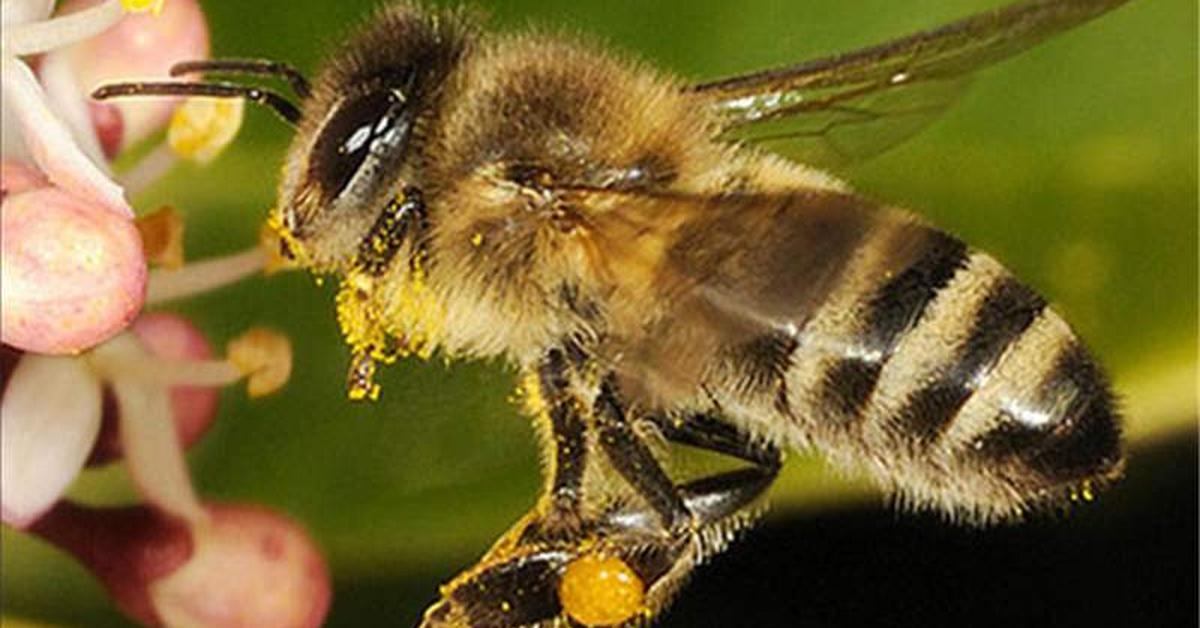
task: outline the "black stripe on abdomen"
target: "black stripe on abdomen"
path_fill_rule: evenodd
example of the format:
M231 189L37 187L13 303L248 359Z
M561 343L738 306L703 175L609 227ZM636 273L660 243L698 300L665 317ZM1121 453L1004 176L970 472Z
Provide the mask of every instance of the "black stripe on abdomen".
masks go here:
M975 312L967 339L956 351L948 368L930 384L910 394L906 402L896 414L894 421L902 433L907 433L919 442L932 442L943 432L976 389L976 381L985 376L996 364L1006 349L1014 343L1042 313L1046 305L1043 298L1010 276L1005 276L990 287L989 291Z
M993 429L976 441L975 448L979 457L986 461L1019 460L1047 481L1056 484L1103 475L1119 466L1121 458L1120 427L1109 386L1102 372L1083 347L1073 342L1059 354L1053 367L1041 384L1036 406L1028 411L1044 413L1047 419L1039 425L1023 421L1009 412L1004 412Z
M928 305L967 261L967 248L963 242L941 232L929 230L920 245L923 250L910 265L876 290L864 306L861 344L869 355L865 357L845 357L833 363L824 376L817 395L829 407L841 412L844 418L858 417L875 389L882 367L890 357L901 335L917 324Z

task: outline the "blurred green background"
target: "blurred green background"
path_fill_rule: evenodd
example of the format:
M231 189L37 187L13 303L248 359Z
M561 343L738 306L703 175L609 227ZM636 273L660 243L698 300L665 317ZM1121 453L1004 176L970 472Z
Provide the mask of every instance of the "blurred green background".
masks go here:
M768 526L696 585L724 607L741 608L736 587L724 588L708 577L778 581L789 568L822 582L834 572L838 555L796 557L817 563L780 565L767 557L783 544L827 539L812 527L864 530L827 542L866 545L898 528L919 553L923 544L994 548L995 556L1043 553L1035 539L1085 539L1104 552L1107 526L1136 526L1156 508L1148 494L1179 499L1184 534L1159 536L1163 556L1173 556L1171 543L1193 567L1182 583L1194 606L1197 287L1197 8L1194 0L1142 0L983 73L969 94L938 123L905 145L843 174L867 195L908 206L997 257L1056 303L1111 369L1129 417L1131 479L1066 521L1034 526L1035 532L959 533L928 517L896 516L859 485L830 473L813 457L791 456ZM504 365L404 362L382 371L383 398L374 404L352 404L344 396L345 352L334 323L331 288L298 273L251 281L177 306L207 330L216 347L248 326L266 324L285 330L295 343L296 366L291 384L275 397L250 403L241 391L226 391L218 424L190 456L199 490L210 500L265 502L303 521L327 553L336 582L330 625L413 624L439 583L472 562L531 503L540 484L531 429L508 403L514 380ZM544 23L590 34L670 70L698 79L743 72L870 44L997 5L990 0L669 0L513 0L485 4L497 29ZM275 179L289 131L264 111L253 111L237 144L209 168L181 167L136 201L142 211L167 202L187 212L187 248L191 260L233 251L249 245L273 200ZM227 2L206 1L216 56L260 56L288 60L308 71L347 28L368 14L375 2L306 0ZM70 625L125 625L96 584L75 564L36 541L4 530L2 583L4 615ZM121 469L88 472L74 493L93 502L129 499ZM698 625L717 620L685 595L683 606L666 625ZM831 575L820 597L864 599ZM1067 581L1095 567L1082 563L1062 566ZM794 625L788 619L763 615L761 625ZM835 612L820 623L842 624Z

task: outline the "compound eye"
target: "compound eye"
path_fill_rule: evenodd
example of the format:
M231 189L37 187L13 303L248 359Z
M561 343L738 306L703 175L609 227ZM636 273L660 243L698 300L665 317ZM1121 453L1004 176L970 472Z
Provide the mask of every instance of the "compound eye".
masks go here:
M331 199L339 196L348 188L367 188L377 183L380 168L398 160L406 144L411 123L402 93L398 90L380 90L347 100L340 105L321 130L310 157L309 178L319 183L326 196Z

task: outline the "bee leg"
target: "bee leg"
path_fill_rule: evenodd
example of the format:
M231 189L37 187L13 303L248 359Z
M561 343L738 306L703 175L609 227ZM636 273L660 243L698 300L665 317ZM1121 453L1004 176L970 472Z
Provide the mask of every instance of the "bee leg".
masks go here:
M780 449L770 444L756 441L744 432L717 418L704 414L695 414L680 418L652 417L653 422L668 441L719 453L749 462L752 466L701 478L680 487L680 491L694 513L702 522L719 520L746 506L763 494L776 478L783 462Z
M586 460L585 423L580 414L578 401L570 394L567 372L567 362L561 350L552 349L539 369L538 375L543 394L549 406L548 411L554 444L553 460L554 464L550 490L550 496L557 508L576 512L579 507L581 486Z
M518 524L515 539L521 544L577 534L581 524L580 508L582 497L581 489L588 457L587 426L581 414L581 403L570 391L569 371L570 365L563 351L559 349L551 349L537 370L538 393L545 405L545 414L537 420L546 421L550 437L548 457L551 461L548 487L537 508Z
M408 185L401 193L391 200L378 216L366 235L359 243L356 264L370 276L379 276L386 271L405 242L413 240L413 256L409 264L419 264L419 256L423 253L424 239L428 227L427 210L421 189Z
M605 380L595 403L595 431L612 465L644 499L609 503L608 507L581 512L580 501L596 499L581 492L584 463L597 463L583 459L588 427L569 389L569 366L563 364L564 352L550 352L538 370L538 386L554 438L554 472L542 503L525 516L477 563L442 588L440 599L426 611L421 628L496 628L526 626L641 626L660 613L693 571L706 558L720 551L733 533L753 520L744 511L770 485L780 464L779 450L759 444L719 419L699 416L659 423L663 434L672 441L731 455L753 463L753 467L674 485L629 423L613 382ZM569 516L577 525L553 527Z
M627 418L611 375L603 381L594 404L594 414L598 429L599 442L615 469L658 515L665 529L675 532L691 525L692 516L679 490L663 469L645 442L634 431Z
M645 626L663 611L697 566L723 548L734 532L752 521L742 511L758 494L743 490L719 492L729 498L713 499L714 491L702 480L679 487L687 509L696 514L693 526L664 530L660 514L639 501L624 502L595 513L584 528L569 536L510 546L504 552L492 553L442 588L440 599L426 611L420 628L490 628L596 626L629 628Z

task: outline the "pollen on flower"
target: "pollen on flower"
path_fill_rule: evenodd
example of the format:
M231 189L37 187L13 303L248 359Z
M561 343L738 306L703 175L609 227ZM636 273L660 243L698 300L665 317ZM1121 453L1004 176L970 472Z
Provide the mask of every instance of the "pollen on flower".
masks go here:
M228 343L226 347L227 359L248 377L247 392L252 397L260 397L274 392L283 386L289 379L292 367L292 349L287 337L276 331L264 328L252 328Z
M558 587L559 600L564 612L577 622L586 626L604 626L622 624L644 610L645 587L641 578L621 558L586 553L566 566Z
M165 0L120 0L120 4L127 13L144 13L149 12L156 16L160 14L165 4Z
M172 115L167 135L168 144L180 157L202 163L210 162L233 140L241 126L244 112L244 102L240 99L219 99L198 97L187 99Z
M151 213L140 217L135 222L142 239L144 253L147 260L163 267L172 269L181 267L184 262L184 253L183 242L184 222L181 214L171 206L164 206Z

